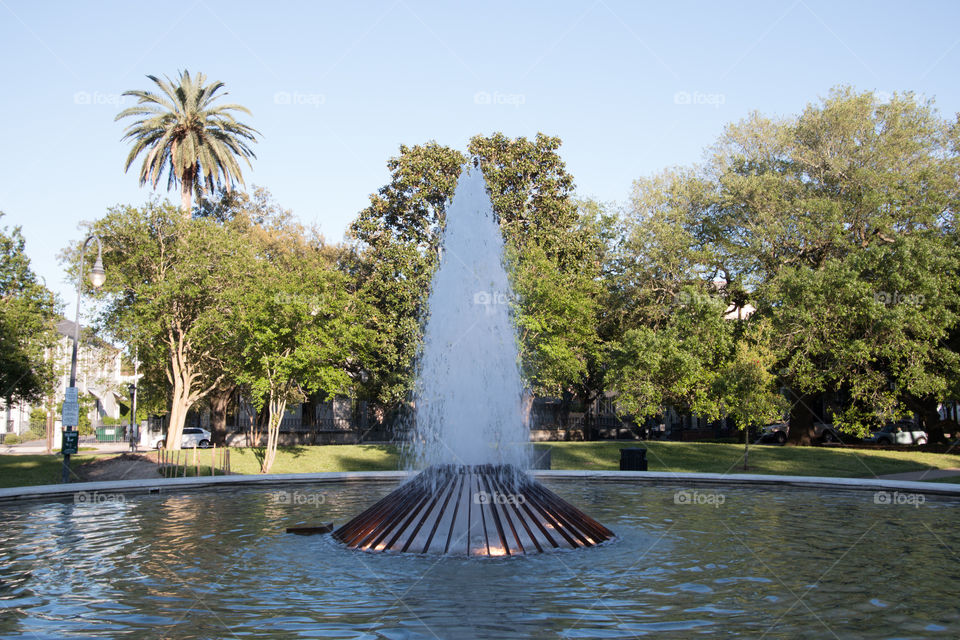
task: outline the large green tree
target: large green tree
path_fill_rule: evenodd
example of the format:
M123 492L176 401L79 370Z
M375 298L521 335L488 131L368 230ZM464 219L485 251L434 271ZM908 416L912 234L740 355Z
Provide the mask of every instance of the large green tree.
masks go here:
M252 299L263 299L258 290L272 286L270 279L260 278L260 261L290 261L303 252L302 247L307 243L331 265L335 264L339 254L338 247L326 244L314 231L305 228L295 220L291 212L278 204L267 189L256 186L252 192L222 189L201 195L194 213L195 217L221 226L225 232L239 236L257 259L257 263L251 263L245 281L248 288L239 293ZM208 366L219 367L220 371L209 370L208 375L220 380L219 384L208 394L204 402L210 410L212 435L216 442L225 441L227 434L227 418L230 408L242 394L246 400L250 397L249 389L243 387L240 379L245 360L243 355L246 345L241 331L237 330L224 334L218 350L219 358ZM234 312L251 308L242 298L229 305ZM238 319L224 319L235 324Z
M366 364L366 380L360 392L386 408L404 399L411 386L412 367L421 339L420 323L433 271L437 262L446 201L452 194L465 157L454 150L432 143L411 147L401 146L399 155L387 161L392 180L371 197L371 202L351 225L348 233L354 241L352 254L344 263L344 269L353 276L358 295L373 311L369 319L370 326L376 333L376 347L370 360Z
M267 437L261 468L262 473L268 473L276 456L280 426L288 404L304 402L313 393L329 398L336 394L352 394L354 379L351 373L362 360L369 341L357 300L350 294L348 277L329 262L322 239L301 237L299 242L286 242L283 254L268 255L262 251L252 266L258 282L253 289L239 292L234 302L233 322L243 347L236 379L245 386L256 408L268 411Z
M251 113L240 104L213 104L222 96L223 82L217 81L208 83L204 74L190 75L189 71L182 71L176 81L147 75L160 91L128 90L122 95L137 98L137 104L119 113L115 119L134 118L134 122L125 129L124 138L134 143L125 162L125 171L129 169L139 155L144 154L139 174L140 185L149 184L155 188L165 171L168 189L180 186L182 209L185 215L189 215L193 195L212 190L220 185L230 188L235 184L244 184L239 160L243 159L250 167L249 159L255 157L250 144L256 141L257 130L236 120L232 112Z
M932 104L907 93L882 102L873 94L840 87L819 103L809 105L798 118L778 123L756 117L730 128L719 144L712 171L718 183L718 202L711 220L717 231L713 239L728 266L754 285L759 312L770 319L776 333L781 377L792 391L791 443L808 442L814 417L811 400L820 392L839 392L844 400L830 418L841 428L855 433L914 409L934 423L938 401L946 400L960 373L960 361L948 341L957 328L958 258L953 220L958 201L957 127L939 117Z
M25 241L18 226L11 229L4 227L0 231L0 396L8 405L17 401L32 402L40 400L50 391L53 376L52 358L47 357L47 351L54 346L57 336L55 329L57 307L54 296L37 277L25 252Z
M715 420L729 415L742 427L776 418L782 408L775 382L765 367L770 364L766 333L737 318L736 310L745 303L737 288L722 277L712 248L703 244L697 233L705 204L711 201L709 186L690 171L673 170L636 182L631 204L621 218L618 240L608 255L605 268L606 302L606 387L617 395L618 409L639 419L664 413L668 408Z
M114 207L92 226L103 242L103 261L109 277L99 294L104 302L100 323L108 334L138 350L146 389L165 392L170 410L166 447L178 449L187 412L220 385L229 371L223 360L230 352L224 346L235 343L235 331L229 321L236 292L253 288L250 266L255 258L249 243L240 235L211 220L186 219L171 204L152 201L139 208L124 206Z
M468 153L480 160L505 240L509 270L518 301L516 313L523 370L535 392L558 394L583 381L591 356L597 352L596 323L599 265L596 258L599 248L573 194L574 183L559 155L560 139L540 134L533 140L495 135L488 137L476 136L469 142ZM356 242L348 270L355 275L360 297L375 310L372 322L378 336L377 356L370 365L366 393L385 405L400 401L410 388L413 363L420 346L423 313L442 238L447 200L451 197L466 156L453 149L430 143L413 147L401 147L399 155L388 162L392 180L371 198L371 203L352 224L349 233Z
M956 123L942 120L932 105L906 93L881 102L874 94L840 87L795 118L776 120L756 114L728 128L703 165L675 173L651 191L671 206L682 245L696 247L696 253L661 255L650 262L659 270L693 268L724 281L728 303L752 302L759 310L750 322L763 322L769 329L769 344L776 359L771 369L791 396L790 443L810 443L815 419L830 419L839 427L854 434L913 410L925 417L928 428L936 421L936 405L956 394L960 361L957 357L958 252L954 217L958 193L958 131ZM816 412L825 393L839 398L829 416ZM637 254L657 255L653 246Z

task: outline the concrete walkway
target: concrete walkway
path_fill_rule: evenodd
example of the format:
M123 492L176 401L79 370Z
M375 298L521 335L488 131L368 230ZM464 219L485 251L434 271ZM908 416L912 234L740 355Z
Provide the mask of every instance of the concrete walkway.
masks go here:
M931 481L944 478L960 476L960 469L951 468L953 469L931 469L920 471L906 472L876 476L878 479L885 480L925 481Z
M46 454L46 442L43 440L37 440L15 445L0 445L0 454L5 455L42 455ZM105 453L121 453L130 451L128 442L102 443L98 443L95 441L84 441L82 438L78 445L82 449L89 447L95 449L95 451L85 451L81 450L78 455L91 455ZM141 446L138 451L142 453L146 450Z

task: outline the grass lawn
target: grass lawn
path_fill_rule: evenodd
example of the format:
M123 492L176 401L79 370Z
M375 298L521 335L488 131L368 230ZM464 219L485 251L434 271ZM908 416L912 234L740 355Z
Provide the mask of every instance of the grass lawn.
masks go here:
M886 451L817 447L789 447L762 445L750 447L748 471L743 469L743 444L733 444L657 441L648 441L641 444L620 442L552 443L552 469L586 469L613 470L619 468L619 448L637 446L646 447L649 471L681 472L742 473L842 477L865 477L932 468L960 468L960 455L927 453L916 451Z
M280 474L297 473L395 470L399 468L399 453L397 447L392 445L330 445L326 446L303 446L278 449L276 459L270 472ZM256 474L260 472L261 454L259 449L231 449L231 473Z
M956 484L960 484L960 476L950 476L952 477L947 477L935 479L926 479L922 481L929 482L947 483Z
M871 478L877 475L919 470L960 467L960 455L925 453L917 451L885 451L814 447L750 446L750 473L767 474ZM652 441L641 443L620 442L552 443L552 468L560 470L592 469L599 470L619 469L619 448L633 446L646 446L650 471L664 472L692 472L743 473L743 445L732 444ZM397 469L401 460L396 446L389 445L332 445L281 448L271 471L278 474L287 473L387 470ZM0 487L59 483L62 460L57 456L35 455L0 455ZM254 449L231 449L231 468L233 473L257 474L260 467L259 452ZM72 466L94 459L92 455L72 456ZM201 450L200 458L201 466L208 459ZM193 475L192 465L188 469L188 475ZM187 459L192 463L192 457L188 452Z
M0 455L0 488L8 487L33 485L56 484L60 482L62 477L62 456L39 454L37 455ZM97 455L71 455L71 468L88 461L96 459ZM114 454L102 454L109 456Z

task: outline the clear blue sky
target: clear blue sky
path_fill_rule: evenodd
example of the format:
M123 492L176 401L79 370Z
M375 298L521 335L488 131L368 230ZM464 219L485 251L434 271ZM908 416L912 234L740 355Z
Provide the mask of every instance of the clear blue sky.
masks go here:
M582 195L609 201L625 201L634 179L672 165L695 163L727 124L755 110L774 115L793 115L840 83L879 91L912 90L935 99L948 118L959 110L960 4L953 2L654 2L498 2L248 2L209 0L161 3L0 0L0 209L6 213L1 225L22 225L34 267L72 308L73 295L55 255L79 236L78 222L99 218L110 204L143 202L151 193L122 169L127 150L115 117L123 90L151 87L145 74L172 75L185 68L225 82L232 98L253 110L248 122L263 133L246 184L262 185L305 223L317 224L330 240L340 240L348 223L389 176L384 165L400 146L434 140L463 150L472 134L501 131L511 136L549 133L563 138L562 153ZM691 97L691 104L677 104L680 91Z

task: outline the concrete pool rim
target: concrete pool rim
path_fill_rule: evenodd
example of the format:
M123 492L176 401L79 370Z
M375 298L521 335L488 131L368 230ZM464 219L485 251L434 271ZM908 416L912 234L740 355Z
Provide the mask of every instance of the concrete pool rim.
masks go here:
M340 484L347 482L382 481L402 481L412 476L412 471L367 471L363 472L332 472L297 474L236 475L123 480L0 488L0 505L20 502L59 501L83 493L162 494L174 495L200 489L221 489L245 487ZM576 470L531 471L536 478L546 480L635 481L638 486L660 486L730 488L774 488L848 490L905 493L960 497L960 484L884 479L820 477L816 476L790 476L755 474L683 473L659 472Z

